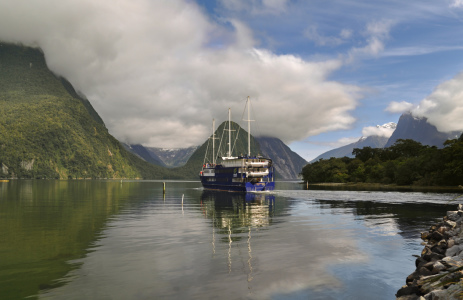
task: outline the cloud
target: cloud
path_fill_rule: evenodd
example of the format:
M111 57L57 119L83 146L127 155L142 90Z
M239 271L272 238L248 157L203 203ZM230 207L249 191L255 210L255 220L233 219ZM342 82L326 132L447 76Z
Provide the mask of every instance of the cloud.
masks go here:
M361 91L359 87L328 80L329 76L343 65L339 59L311 62L292 55L279 55L257 47L251 30L244 24L236 20L228 20L227 25L212 22L193 1L175 0L165 2L144 0L130 1L121 0L115 1L72 0L68 1L46 0L14 1L0 0L0 40L38 46L43 49L49 67L55 72L67 78L76 88L87 96L114 136L122 141L160 147L183 147L202 144L209 134L212 117L222 121L226 119L227 109L231 106L234 119L238 122L248 94L253 101L254 114L259 123L259 134L279 137L288 143L327 131L349 128L355 120L350 113L356 107ZM286 1L263 1L265 7L281 7Z
M391 136L395 129L395 127L391 128L392 127L378 126L367 126L369 127L364 127L362 130L362 134L364 137L373 136L380 136L389 138Z
M377 21L368 23L366 29L365 34L367 37L367 44L362 47L355 47L350 50L348 55L347 62L352 62L356 59L360 57L371 56L377 56L384 50L385 46L384 42L389 38L389 33L391 29L395 23L395 21L387 19L388 20Z
M414 106L413 104L405 101L400 102L392 101L389 105L385 110L392 113L402 113L410 111Z
M421 45L417 46L409 47L404 47L396 48L385 50L382 54L383 57L392 56L390 57L399 56L413 56L424 55L441 52L454 51L458 51L463 50L463 46L454 46L440 45L438 46Z
M416 116L423 116L427 118L429 123L433 124L438 130L443 132L458 131L463 131L463 73L460 73L453 78L439 85L429 96L422 100L416 108L411 112Z
M286 12L289 0L220 0L221 5L228 10L233 11L240 12L242 11L251 12L251 14L278 14Z
M450 3L450 7L461 8L463 7L463 0L453 0L451 4Z
M304 142L307 143L313 146L322 147L326 147L328 148L321 150L323 151L318 151L316 156L318 156L321 152L325 152L334 148L342 147L343 146L356 142L361 138L357 136L358 137L343 137L337 140L327 141L308 141Z
M356 142L360 139L357 137L345 137L340 139L334 143L333 144L334 147L339 147L351 144Z
M344 29L340 31L339 37L335 36L323 36L318 33L318 31L317 26L309 26L304 32L304 36L310 40L316 42L314 43L320 46L337 46L346 42L346 40L350 38L352 35L352 31L347 29Z

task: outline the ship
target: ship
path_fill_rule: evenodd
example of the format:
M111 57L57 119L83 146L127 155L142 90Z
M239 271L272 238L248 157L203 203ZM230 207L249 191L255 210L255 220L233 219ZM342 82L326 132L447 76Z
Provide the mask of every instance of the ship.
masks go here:
M246 103L248 116L247 120L248 124L248 152L246 155L232 156L232 143L231 134L232 130L231 123L231 109L228 110L228 145L228 151L227 155L219 158L215 151L215 120L213 120L212 131L212 159L207 159L207 150L202 168L199 174L203 189L233 192L256 192L271 191L275 189L274 170L272 159L258 155L251 155L251 128L250 124L251 120L251 115L250 110L251 108L249 96Z

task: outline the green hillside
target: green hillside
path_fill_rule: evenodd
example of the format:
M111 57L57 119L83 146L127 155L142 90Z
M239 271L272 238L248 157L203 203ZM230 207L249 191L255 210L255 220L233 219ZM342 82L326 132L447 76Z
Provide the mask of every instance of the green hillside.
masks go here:
M0 44L0 178L58 178L62 179L73 178L175 178L176 176L167 170L147 163L126 151L115 138L110 135L103 122L88 100L78 95L69 82L56 76L47 68L43 54L39 49L3 43Z

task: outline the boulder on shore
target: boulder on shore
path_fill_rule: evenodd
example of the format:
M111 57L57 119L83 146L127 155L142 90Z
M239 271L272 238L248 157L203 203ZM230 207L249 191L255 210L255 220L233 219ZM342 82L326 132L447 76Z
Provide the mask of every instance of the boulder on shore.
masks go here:
M399 289L396 294L397 299L402 300L410 300L414 299L425 300L451 300L463 299L463 205L460 204L457 211L449 211L440 223L434 225L426 232L421 233L421 237L426 243L420 257L417 258L415 262L416 270L406 278L406 284Z

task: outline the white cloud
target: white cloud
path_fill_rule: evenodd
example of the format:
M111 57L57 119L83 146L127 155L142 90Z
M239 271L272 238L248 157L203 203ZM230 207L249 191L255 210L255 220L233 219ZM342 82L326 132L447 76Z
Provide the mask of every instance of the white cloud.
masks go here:
M392 101L389 105L385 110L392 113L402 113L410 111L414 106L413 104L405 101L400 102Z
M328 76L343 65L337 59L314 62L306 61L294 55L277 55L267 50L257 48L251 31L245 24L230 19L233 30L211 22L193 1L175 0L164 2L144 0L130 1L121 0L115 1L72 0L68 1L46 0L15 1L0 0L0 40L40 46L44 51L49 67L55 72L66 77L75 87L86 95L104 120L111 133L123 141L161 147L180 147L201 144L209 134L211 117L226 119L226 111L230 106L238 121L247 95L252 97L253 103L261 134L279 137L287 142L328 131L349 128L355 120L350 113L356 107L361 91L358 87L328 80ZM281 9L287 1L263 1L263 6ZM221 46L213 47L218 40Z
M334 147L339 147L351 144L356 142L360 139L357 137L345 137L340 139L334 143L333 142Z
M463 130L463 73L460 73L452 79L440 84L429 96L422 100L416 108L412 111L413 115L426 117L429 123L433 124L439 131L446 132Z
M463 50L463 46L459 46L437 45L439 46L431 45L433 46L427 45L417 45L419 46L394 48L386 50L383 52L382 56L386 57L387 56L410 56L425 55L433 53L443 52L450 51L456 51Z
M317 26L309 26L304 32L304 36L310 40L316 42L314 43L320 46L337 46L346 42L346 40L350 38L352 35L352 31L350 30L344 29L340 31L339 37L337 36L324 36L319 34L318 31Z
M348 39L352 37L353 33L353 31L348 29L342 29L340 33L340 37L344 39Z
M362 47L355 47L350 50L348 55L347 62L353 62L357 57L373 56L377 56L383 51L385 47L384 43L389 37L389 33L391 29L395 23L393 20L383 20L381 21L371 22L367 24L365 35L367 36L367 44Z
M220 0L221 5L228 10L239 12L245 11L254 14L277 14L281 13L286 12L289 0Z
M463 6L463 0L453 0L451 4L450 3L450 7L462 8Z
M310 144L313 148L313 146L320 147L325 147L323 151L318 150L319 153L315 156L318 156L320 153L319 152L325 152L334 148L338 148L358 141L361 137L343 137L339 139L333 141L308 141L304 142Z
M364 127L362 130L362 134L364 137L373 136L380 136L389 138L391 136L395 129L395 127L393 128L381 126L367 126L369 127Z

